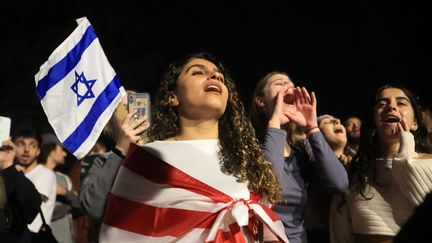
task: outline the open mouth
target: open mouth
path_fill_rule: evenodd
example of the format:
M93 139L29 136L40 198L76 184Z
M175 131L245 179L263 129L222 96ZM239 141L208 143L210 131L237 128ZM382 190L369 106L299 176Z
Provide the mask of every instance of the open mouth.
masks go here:
M212 92L216 92L221 93L221 92L220 88L214 85L210 85L206 87L205 90L206 91Z
M214 92L220 94L222 93L222 88L218 82L213 82L209 83L205 86L204 91L207 92Z
M294 105L295 97L295 95L293 94L288 94L284 96L284 103L291 105Z
M338 128L333 131L336 133L343 133L343 129L342 128Z
M386 123L396 123L400 122L400 119L398 117L390 116L384 119L385 124Z

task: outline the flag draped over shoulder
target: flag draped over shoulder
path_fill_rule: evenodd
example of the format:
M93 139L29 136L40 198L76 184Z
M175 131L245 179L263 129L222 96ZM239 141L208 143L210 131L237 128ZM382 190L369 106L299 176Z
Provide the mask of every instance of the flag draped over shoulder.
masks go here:
M94 145L122 98L126 93L115 72L108 61L92 26L85 16L77 20L78 26L66 40L57 47L35 76L36 86L36 92L41 102L42 106L55 133L64 146L79 159L85 156Z
M261 196L250 193L245 183L238 182L234 176L224 174L220 168L218 154L218 141L214 140L170 141L158 141L146 144L143 148L131 144L128 154L119 170L109 198L99 239L101 243L114 242L212 242L216 243L229 242L243 243L250 242L255 242L258 230L258 222L262 223L264 230L264 239L284 242L288 242L281 222L270 208L260 203Z

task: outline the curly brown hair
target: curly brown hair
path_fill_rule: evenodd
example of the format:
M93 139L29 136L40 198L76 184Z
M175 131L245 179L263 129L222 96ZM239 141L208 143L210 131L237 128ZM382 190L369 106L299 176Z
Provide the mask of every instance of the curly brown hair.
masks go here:
M256 193L263 193L271 203L276 203L280 197L281 191L276 174L271 163L264 159L263 153L255 136L250 122L245 114L243 105L240 101L234 82L230 77L228 71L211 55L207 53L197 53L185 57L171 64L166 73L157 92L153 103L151 116L152 124L148 132L149 139L152 141L157 140L163 140L176 135L179 131L179 123L175 107L170 106L169 102L171 95L177 87L177 83L179 76L186 64L195 59L203 59L212 62L225 77L225 83L228 89L229 94L227 106L225 112L219 120L219 145L220 149L219 154L221 168L224 173L232 175L242 182L248 182L248 187L251 192Z

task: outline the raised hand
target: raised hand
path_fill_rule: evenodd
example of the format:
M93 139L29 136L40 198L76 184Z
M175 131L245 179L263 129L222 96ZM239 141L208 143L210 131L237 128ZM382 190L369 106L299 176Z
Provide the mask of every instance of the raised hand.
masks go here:
M294 104L293 102L295 97L294 90L293 88L288 86L289 85L284 85L284 86L280 88L275 99L275 106L273 107L273 111L269 121L269 127L271 127L280 128L282 124L283 125L289 122L290 120L286 114L287 113L292 109L296 109Z
M136 144L142 139L140 134L150 127L150 124L147 122L148 118L146 115L137 120L132 119L133 115L137 112L136 110L129 113L123 121L120 127L115 129L117 130L116 134L118 134L117 139L116 148L124 154L126 154L129 147L130 143L134 143Z
M309 94L305 87L299 88L301 87L296 87L295 92L295 105L296 109L292 109L286 114L289 118L291 120L301 127L306 131L313 127L317 127L317 120L316 109L317 103L314 91Z
M407 120L406 116L407 112L402 112L401 114L401 118L397 125L398 125L398 131L399 133L405 131L410 131L410 128L408 127Z

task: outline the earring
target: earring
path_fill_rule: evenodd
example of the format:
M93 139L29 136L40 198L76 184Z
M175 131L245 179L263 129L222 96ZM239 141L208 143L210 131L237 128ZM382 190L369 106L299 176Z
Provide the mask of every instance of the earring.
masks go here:
M168 104L172 106L174 103L174 97L171 97L169 100Z

